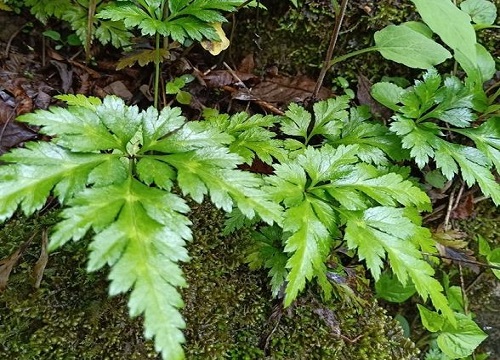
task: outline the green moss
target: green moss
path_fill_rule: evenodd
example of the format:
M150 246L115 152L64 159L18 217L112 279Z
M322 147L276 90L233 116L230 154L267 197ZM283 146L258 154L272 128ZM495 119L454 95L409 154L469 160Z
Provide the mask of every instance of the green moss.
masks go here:
M269 65L277 65L281 72L292 74L302 73L316 78L323 63L334 25L335 17L330 0L304 1L304 5L296 9L287 2L263 1L270 11L247 11L240 16L237 25L235 37L239 41L233 42L231 51L235 54L241 54L241 58L250 52L254 54L258 69L262 70ZM414 8L410 1L391 0L371 1L350 2L333 56L338 56L373 45L373 33L390 24L396 24L416 18ZM335 65L327 76L327 85L334 77L341 76L354 81L360 73L370 78L380 79L383 75L402 76L415 75L415 71L385 60L377 53L373 52L356 57Z
M243 231L231 236L222 236L221 231L223 215L211 205L195 206L192 215L195 238L188 248L193 260L183 266L189 285L182 293L186 304L183 313L187 321L186 338L186 359L329 359L333 358L358 359L412 359L416 351L412 343L403 336L400 328L367 294L367 305L360 311L334 299L324 305L317 299L312 288L289 309L283 310L271 299L265 273L251 272L243 262L249 241L248 233ZM29 283L29 269L35 261L38 250L34 243L15 271L0 301L0 358L30 359L138 359L157 358L151 342L143 339L141 319L129 320L125 296L108 298L106 274L102 271L88 275L85 271L86 241L69 244L51 256L40 289L34 292ZM34 231L54 223L54 216L10 221L0 232L3 241L0 250L1 257L6 255ZM357 340L350 343L347 338Z

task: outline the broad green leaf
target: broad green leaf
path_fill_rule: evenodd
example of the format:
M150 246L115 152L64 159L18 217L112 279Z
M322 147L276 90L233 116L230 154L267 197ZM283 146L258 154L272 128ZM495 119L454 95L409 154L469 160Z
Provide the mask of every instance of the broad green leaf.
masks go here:
M476 36L475 31L471 23L471 19L468 14L461 10L449 0L411 0L416 6L418 12L426 24L452 49L461 51L473 64L476 60L476 51L475 47L476 41Z
M466 306L464 306L464 302L462 290L459 286L452 286L446 289L446 294L451 308L455 311L463 313Z
M89 181L88 176L94 168L105 162L110 160L111 155L98 154L92 153L87 154L79 153L73 153L52 143L39 142L41 143L28 143L25 148L15 149L1 157L2 161L15 163L10 165L4 165L0 167L0 220L3 221L11 216L19 206L26 215L30 215L35 211L41 208L52 191L63 203L84 188ZM118 174L110 174L111 177Z
M500 267L500 248L498 248L493 250L488 254L487 259L489 264L493 266ZM498 269L492 269L493 274L499 279L500 279L500 270Z
M477 56L477 67L482 77L482 81L484 82L492 79L496 71L496 65L495 60L485 47L480 44L476 44Z
M453 359L463 358L472 354L474 350L478 347L480 343L486 339L487 335L479 328L477 324L466 315L455 313L455 316L457 324L454 326L446 321L443 324L441 331L437 338L437 342L439 347L445 354Z
M365 261L375 280L380 278L381 270L386 254L389 261L390 266L400 282L405 285L410 278L420 296L425 300L430 297L435 308L440 310L452 323L454 318L446 298L442 293L443 289L440 283L433 277L434 271L430 265L422 259L422 255L411 239L416 236L421 236L425 234L419 231L420 227L416 225L404 216L404 210L390 207L374 207L363 211L344 213L346 220L345 238L349 249L356 249L360 259Z
M493 25L497 16L497 9L494 3L490 1L486 0L466 0L460 3L460 9L470 15L474 23L478 24Z
M441 63L452 56L444 47L443 47L419 32L414 30L409 27L402 25L390 25L374 34L375 44L375 49L381 53L381 55L387 59L400 63L413 68L427 69Z
M379 279L375 284L375 288L377 297L381 298L390 302L401 303L409 299L416 291L414 286L410 282L405 286L396 278L385 272L379 277Z
M421 319L422 325L428 330L432 332L436 332L440 331L443 327L445 320L442 316L435 312L429 310L423 306L419 304L417 305Z
M406 91L402 88L394 84L386 82L380 82L373 85L371 89L371 96L377 101L383 105L395 111L399 110L400 106L401 105L397 105L401 102L401 96Z

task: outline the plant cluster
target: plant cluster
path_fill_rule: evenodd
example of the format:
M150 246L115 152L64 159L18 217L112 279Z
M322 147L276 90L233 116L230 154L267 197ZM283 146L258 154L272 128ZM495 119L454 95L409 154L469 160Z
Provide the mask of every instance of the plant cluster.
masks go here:
M17 120L41 127L39 131L52 139L48 142L29 143L1 157L8 164L0 168L0 222L12 216L19 207L27 216L41 208L51 193L64 205L60 222L54 227L49 248L54 250L71 240L80 240L90 231L93 235L87 269L93 271L110 265L110 294L129 293L130 316L144 315L145 332L165 359L182 359L185 323L179 309L184 306L179 289L187 285L179 263L190 260L185 244L193 239L187 197L200 204L207 197L218 208L228 213L227 232L250 226L256 229L255 243L248 258L251 268L268 268L273 295L283 298L284 307L290 306L313 279L327 302L333 295L357 297L344 280L349 274L343 263L343 257L362 259L376 282L399 283L402 291L430 300L435 311L418 306L424 327L437 334L438 349L451 358L468 357L486 336L469 315L460 312L449 299L454 290L439 283L432 265L437 261L437 243L430 230L422 225L421 212L431 210L431 202L418 179L410 176L410 166L402 166L403 161L452 181L459 174L468 186L478 185L484 195L500 205L500 186L494 177L500 166L500 120L497 93L488 94L482 84L493 76L496 64L488 51L477 42L471 16L478 30L492 25L491 7L486 0L464 0L460 9L447 0L412 0L424 21L389 26L375 34L375 46L356 53L377 50L387 59L427 70L422 79L407 87L385 82L374 85L372 96L395 113L387 126L372 118L367 107L352 106L347 95L315 103L311 111L292 103L283 116L205 113L205 121L188 121L177 107L139 109L112 95L103 99L70 95L58 96L69 105L24 115ZM161 35L182 42L188 39L221 40L213 24L224 21L220 11L232 11L241 1L180 0L167 2L145 0L112 2L98 17L124 22L125 28L138 27L144 35L156 36L155 64L159 64ZM434 67L452 56L465 72L465 78L441 75ZM241 170L239 165L251 163L257 158L273 167L273 175L263 175ZM170 93L179 95L185 83L182 79L169 85ZM483 245L483 252L495 264L494 251ZM432 39L437 34L447 48ZM353 54L331 60L329 66Z

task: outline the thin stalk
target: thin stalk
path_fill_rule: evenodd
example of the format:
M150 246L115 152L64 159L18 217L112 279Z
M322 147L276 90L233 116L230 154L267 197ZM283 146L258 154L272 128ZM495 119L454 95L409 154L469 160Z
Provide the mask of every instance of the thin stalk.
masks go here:
M317 81L312 95L313 99L317 98L317 96L323 83L325 77L328 70L331 66L330 64L336 44L340 30L345 14L348 0L342 0L339 13L336 14L336 18L334 28L332 34L324 63Z
M378 50L378 46L374 46L362 49L337 57L330 61L329 66L330 67L338 63L346 60L350 58L361 54Z
M155 36L155 68L154 89L154 107L158 109L159 89L160 67L160 43L161 37L159 33L157 32Z
M97 0L90 0L89 2L88 9L87 20L86 39L84 47L85 47L85 56L87 65L90 61L90 50L93 34L93 25L95 13L97 5Z

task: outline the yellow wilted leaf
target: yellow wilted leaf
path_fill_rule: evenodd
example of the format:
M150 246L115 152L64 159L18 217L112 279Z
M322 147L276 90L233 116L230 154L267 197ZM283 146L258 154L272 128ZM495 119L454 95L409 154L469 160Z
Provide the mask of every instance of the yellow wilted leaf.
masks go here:
M205 40L201 41L201 44L204 49L208 51L213 55L218 55L222 51L228 48L230 44L229 40L226 36L222 28L221 23L215 23L211 25L216 31L221 41L215 41Z
M12 10L9 6L4 3L4 1L0 0L0 10L8 11L12 11Z

